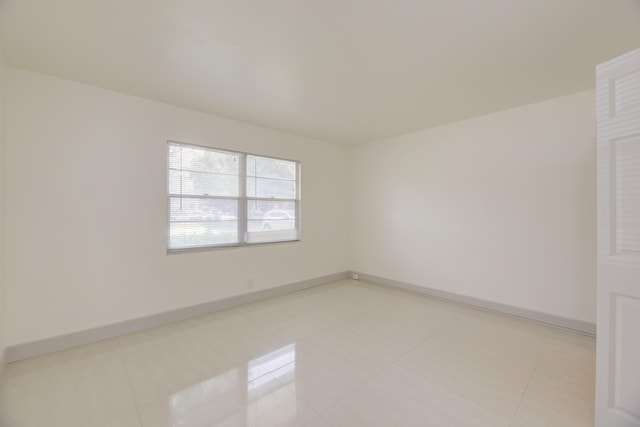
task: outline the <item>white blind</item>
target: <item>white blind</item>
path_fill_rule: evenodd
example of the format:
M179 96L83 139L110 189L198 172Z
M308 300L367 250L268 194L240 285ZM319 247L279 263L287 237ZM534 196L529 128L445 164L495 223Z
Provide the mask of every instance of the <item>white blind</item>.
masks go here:
M176 250L217 246L235 246L247 244L299 240L299 162L234 152L175 142L168 143L169 250Z
M292 240L299 240L298 213L298 163L293 161L263 157L252 155L247 155L247 168L246 191L248 199L248 210L247 243L255 243Z

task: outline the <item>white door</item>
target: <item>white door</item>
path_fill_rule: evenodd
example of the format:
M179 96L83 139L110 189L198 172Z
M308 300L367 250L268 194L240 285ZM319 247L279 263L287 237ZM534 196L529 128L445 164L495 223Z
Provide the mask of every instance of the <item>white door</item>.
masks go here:
M597 112L598 225L597 346L596 427L617 427L640 426L640 49L597 66L596 74Z

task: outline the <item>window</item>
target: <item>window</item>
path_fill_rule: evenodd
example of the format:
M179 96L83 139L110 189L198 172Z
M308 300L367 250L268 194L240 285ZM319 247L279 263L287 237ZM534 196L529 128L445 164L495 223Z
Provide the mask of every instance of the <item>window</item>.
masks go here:
M299 186L300 162L223 150L169 141L168 148L168 194L169 226L168 251L175 251L199 248L237 246L260 243L292 241L299 240L299 217L300 191Z

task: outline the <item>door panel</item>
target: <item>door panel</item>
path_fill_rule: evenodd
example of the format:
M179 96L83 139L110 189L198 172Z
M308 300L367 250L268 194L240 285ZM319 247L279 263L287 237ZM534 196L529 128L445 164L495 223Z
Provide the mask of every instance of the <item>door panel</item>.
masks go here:
M598 66L597 71L597 139L598 185L598 287L596 425L603 427L623 427L640 426L640 49Z
M612 315L616 325L615 330L616 334L613 338L614 373L613 403L615 407L625 411L633 418L640 419L640 372L637 368L640 357L640 341L637 336L637 328L624 327L634 325L640 325L640 299L621 295L613 294Z

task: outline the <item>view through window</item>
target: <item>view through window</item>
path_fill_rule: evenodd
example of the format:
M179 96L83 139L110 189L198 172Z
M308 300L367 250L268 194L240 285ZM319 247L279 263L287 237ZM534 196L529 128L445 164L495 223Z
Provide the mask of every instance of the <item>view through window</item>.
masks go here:
M300 240L299 219L300 190L299 185L300 162L169 141L168 148L168 183L169 227L168 250L177 250L244 245L251 244Z

